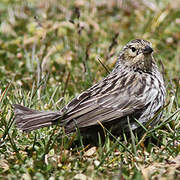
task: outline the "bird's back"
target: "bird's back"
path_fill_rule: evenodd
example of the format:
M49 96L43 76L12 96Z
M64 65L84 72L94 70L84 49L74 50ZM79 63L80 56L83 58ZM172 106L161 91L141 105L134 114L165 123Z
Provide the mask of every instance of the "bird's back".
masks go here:
M84 92L74 99L66 106L61 110L65 114L62 121L64 122L66 131L68 133L75 131L77 125L81 129L88 129L88 127L96 126L100 125L97 123L100 122L118 134L123 130L129 131L127 120L129 118L131 126L133 130L139 127L139 125L135 119L137 119L140 123L145 124L158 112L158 110L164 106L165 98L165 91L164 82L162 76L158 70L155 64L151 73L147 73L142 71L135 71L126 67L121 67L120 72L114 71L107 76L107 77ZM159 120L160 116L151 123L152 126Z

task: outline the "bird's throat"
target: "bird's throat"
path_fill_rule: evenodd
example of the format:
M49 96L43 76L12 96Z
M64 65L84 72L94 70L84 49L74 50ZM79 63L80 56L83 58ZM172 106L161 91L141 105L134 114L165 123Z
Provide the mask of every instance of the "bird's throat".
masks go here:
M145 55L141 53L142 54L140 54L134 58L131 64L130 63L130 67L133 67L133 69L140 69L146 72L150 72L152 69L153 59L152 55Z

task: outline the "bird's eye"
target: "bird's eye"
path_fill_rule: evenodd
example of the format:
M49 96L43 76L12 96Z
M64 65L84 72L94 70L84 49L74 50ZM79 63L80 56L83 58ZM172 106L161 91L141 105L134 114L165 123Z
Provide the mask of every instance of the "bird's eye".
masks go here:
M135 52L136 50L136 48L135 47L131 47L132 52Z

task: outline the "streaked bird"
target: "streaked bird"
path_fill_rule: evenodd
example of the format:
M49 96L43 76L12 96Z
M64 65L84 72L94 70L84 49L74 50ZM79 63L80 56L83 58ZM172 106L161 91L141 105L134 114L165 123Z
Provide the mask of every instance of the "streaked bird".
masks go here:
M140 124L146 125L147 122L154 117L157 112L164 106L166 93L164 82L162 75L158 69L153 54L153 50L150 43L145 40L137 39L129 42L121 51L114 69L107 76L99 82L83 92L80 95L76 97L63 108L59 111L39 111L28 108L21 105L14 104L15 118L17 127L27 132L37 129L57 124L65 128L65 132L68 134L75 131L77 126L81 132L85 134L89 132L96 132L99 126L99 122L104 126L110 130L113 134L118 136L122 134L123 131L129 131L128 120L132 130L135 130L141 128ZM149 125L153 127L160 119L162 112L160 112Z

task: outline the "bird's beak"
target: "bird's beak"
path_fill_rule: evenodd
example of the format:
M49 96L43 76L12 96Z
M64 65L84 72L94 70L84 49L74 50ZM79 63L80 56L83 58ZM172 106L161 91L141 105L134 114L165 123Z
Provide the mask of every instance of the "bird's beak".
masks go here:
M146 45L148 46L144 46L146 47L142 50L143 54L150 54L154 51L153 50L150 46Z

